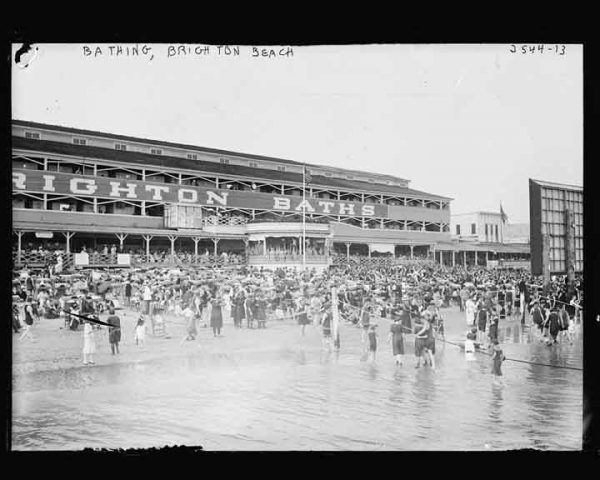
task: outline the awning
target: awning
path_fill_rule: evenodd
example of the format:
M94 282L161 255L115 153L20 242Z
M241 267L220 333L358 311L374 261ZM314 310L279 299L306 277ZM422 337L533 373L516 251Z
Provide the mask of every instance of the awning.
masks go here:
M371 252L385 253L389 253L394 254L395 252L395 248L393 244L369 244L370 246Z

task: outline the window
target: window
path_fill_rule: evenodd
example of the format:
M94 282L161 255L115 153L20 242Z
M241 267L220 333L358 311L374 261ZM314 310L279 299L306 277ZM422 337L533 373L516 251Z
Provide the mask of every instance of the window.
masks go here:
M229 159L224 158L220 158L220 163L223 164L228 164L230 163Z
M195 154L188 153L187 156L187 158L193 160L197 160L197 155Z
M476 225L477 224L473 223L471 225L471 234L476 234Z
M78 145L87 145L87 139L74 137L73 140L73 144Z
M456 226L456 235L460 235L461 233L461 227L458 223Z
M27 131L25 133L25 138L32 139L40 140L41 136L39 132Z
M127 150L127 146L125 144L119 143L115 143L115 149L118 150L125 151Z
M256 162L251 161L250 163L249 161L249 167L254 168L258 168L258 163Z
M488 234L488 225L486 222L485 227L485 234L487 240Z
M495 239L497 243L499 240L498 226L496 223L495 228Z
M162 150L160 149L151 148L150 151L151 154L158 155L162 155Z
M285 172L285 166L279 165L277 166L277 170L281 172Z

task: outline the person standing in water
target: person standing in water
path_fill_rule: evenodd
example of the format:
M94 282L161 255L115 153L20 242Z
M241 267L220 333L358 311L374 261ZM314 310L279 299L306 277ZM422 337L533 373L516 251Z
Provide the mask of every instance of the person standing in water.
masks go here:
M308 319L307 304L301 296L297 304L298 312L297 314L298 322L301 327L302 336L305 336L305 331L306 325L310 323L310 320Z
M501 381L502 374L501 367L502 363L506 359L500 346L497 340L494 345L492 357L492 372L494 381Z
M94 364L93 356L95 352L96 348L94 334L92 324L90 321L84 321L83 330L83 364L86 365L90 364Z
M488 319L488 311L483 304L478 305L477 318L478 340L480 344L483 344L485 340L485 335L486 327Z
M121 337L121 329L120 318L115 315L115 310L111 307L109 310L109 316L106 322L112 326L109 329L109 341L111 348L112 355L119 354L119 344Z
M402 365L403 363L404 350L403 333L403 326L399 317L396 317L390 327L390 330L387 341L392 342L393 354L395 358L396 365Z
M141 314L137 322L135 329L135 340L136 346L140 347L144 347L146 329L145 322L145 315Z
M213 330L214 337L221 336L221 329L223 326L222 308L222 304L220 298L215 298L212 302L211 319L210 324Z
M372 362L376 362L377 340L376 324L370 324L367 336L368 336L369 350L369 355L371 358Z
M472 298L473 297L468 297L468 298L465 303L465 308L466 322L468 326L470 326L474 325L475 321L475 317L477 308L475 303Z
M476 335L471 332L467 332L465 342L464 341L465 359L468 361L475 361L475 347L474 340Z
M431 328L431 326L427 316L423 316L421 326L415 335L415 355L417 358L417 362L414 368L419 368L421 361L421 357L425 357L424 361L424 365L426 364L427 360L425 349L426 345L428 332Z

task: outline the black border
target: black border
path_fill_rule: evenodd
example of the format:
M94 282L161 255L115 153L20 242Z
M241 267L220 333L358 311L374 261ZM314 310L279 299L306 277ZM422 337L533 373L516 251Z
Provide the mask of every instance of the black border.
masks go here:
M468 36L455 25L446 28L447 38L435 41L420 26L406 25L400 18L392 31L382 31L368 39L347 37L345 41L334 37L332 31L318 39L296 40L285 39L273 34L269 39L260 26L252 25L255 34L242 38L236 35L239 30L230 24L219 26L220 35L206 35L205 23L211 19L198 17L199 22L194 29L162 28L154 33L139 30L145 23L131 24L116 33L98 23L95 27L80 22L67 28L58 26L51 22L33 29L15 28L9 31L3 49L6 70L1 78L7 96L3 98L2 134L5 158L10 158L10 122L11 118L10 95L10 70L13 63L10 42L110 42L114 43L139 42L171 42L175 39L182 43L287 45L409 43L584 43L584 192L584 218L585 228L584 251L585 326L584 347L584 411L588 428L584 431L583 451L598 457L600 450L600 384L600 325L595 318L600 311L597 285L600 267L600 259L597 250L600 238L596 219L600 203L595 191L594 161L599 158L596 140L599 130L600 99L598 65L600 54L597 43L588 40L580 33L573 35L565 34L564 22L554 24L526 23L526 35L505 34L502 39L491 37L484 23L480 28L479 35ZM12 335L9 322L4 320L1 351L3 404L6 416L2 416L2 449L5 454L10 436ZM498 455L478 452L452 453L409 452L414 460L423 461L434 455L443 458L442 468L450 456L462 459L464 468L468 468L473 459L486 459ZM26 469L30 467L25 460L32 456L46 460L55 457L59 465L70 462L74 453L33 453L11 452L10 456ZM550 454L560 462L574 454L528 451L504 452L503 457L548 461ZM323 453L312 457L327 460L340 456L352 466L352 460L367 467L362 453ZM6 161L1 163L1 192L6 205L10 205L10 169ZM159 450L148 451L104 452L91 454L102 458L124 455L149 459ZM3 255L2 293L6 299L5 305L10 305L10 265ZM12 213L1 216L6 226L2 231L2 241L10 252ZM167 448L160 450L161 455L178 456L197 455L197 448ZM270 458L290 458L289 454L263 454L258 458L261 463ZM254 454L236 453L240 459L249 460ZM519 6L515 4L503 6L517 11ZM457 470L458 475L468 474L466 470ZM275 468L281 475L288 471ZM418 21L423 23L427 20L422 16ZM292 467L293 473L298 465L294 463ZM83 455L88 456L90 452L84 450ZM358 24L354 33L361 28ZM198 474L203 471L199 465ZM378 454L370 453L369 458Z

